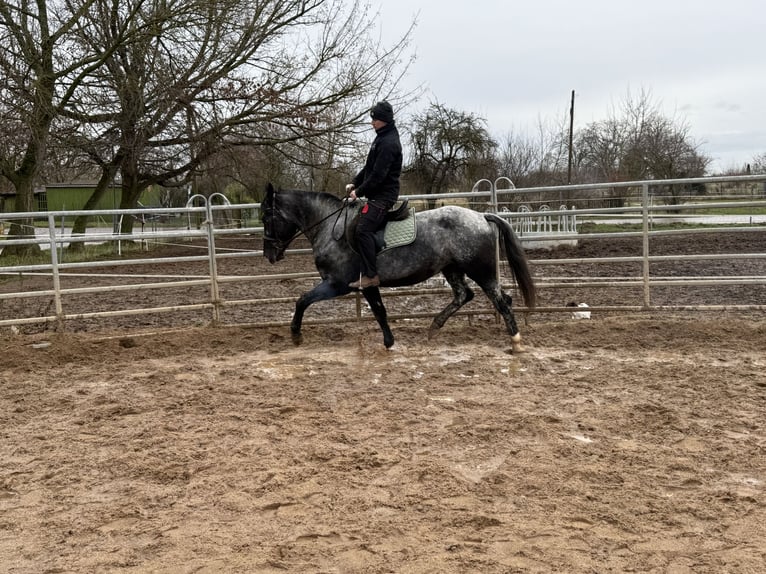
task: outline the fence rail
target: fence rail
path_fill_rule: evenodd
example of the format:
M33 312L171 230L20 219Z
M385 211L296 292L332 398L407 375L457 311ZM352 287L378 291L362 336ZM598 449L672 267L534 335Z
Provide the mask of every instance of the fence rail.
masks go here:
M46 219L47 227L25 237L0 237L0 246L35 245L50 252L50 263L0 266L0 328L51 323L62 331L73 321L190 311L210 313L208 321L214 325L230 324L222 318L222 309L294 303L295 296L273 297L226 297L220 292L226 285L267 281L302 281L318 279L316 272L226 275L218 272L218 264L234 258L262 256L260 249L232 253L217 248L215 239L262 235L262 227L217 225L215 221L229 221L231 217L220 217L220 213L244 210L258 212L259 204L230 205L226 200L216 204L213 198L196 197L184 208L145 208L130 210L68 211L0 214L2 220ZM585 237L596 242L629 238L641 238L642 248L640 255L596 257L534 258L529 261L538 274L538 287L542 292L583 289L639 289L638 300L619 305L592 305L590 311L619 312L685 310L766 310L766 306L758 303L739 304L726 302L670 305L653 301L654 290L671 287L718 286L766 287L766 265L755 274L665 276L650 273L652 265L677 261L766 261L766 252L705 254L655 255L650 250L652 240L684 234L692 236L722 232L766 234L766 203L766 199L754 199L750 193L740 202L727 195L723 200L675 205L656 205L650 191L651 186L687 185L691 183L745 183L765 181L766 176L743 176L520 189L515 189L507 178L477 183L472 192L408 197L412 199L448 202L462 201L479 205L509 220L527 247L540 242L575 242ZM69 310L66 302L74 296L170 289L194 290L204 290L195 301L142 308L117 308L91 311ZM642 189L640 205L574 209L563 204L557 209L509 211L502 205L527 201L535 194L571 195L601 189L636 189ZM61 222L81 215L105 217L174 218L187 222L186 229L145 229L128 236L112 231L73 236ZM680 230L654 229L656 222L683 216L698 219L696 211L749 208L754 214L741 224ZM145 244L164 241L204 241L204 252L197 256L123 258L121 246L126 242ZM108 242L116 246L117 258L95 261L63 262L64 246L77 242ZM583 234L577 232L578 224L614 219L641 223L641 230ZM384 290L384 297L430 297L451 292L437 280L413 288ZM204 264L207 272L194 274L114 273L115 267L132 271L145 265L154 269L168 264L179 265ZM580 266L635 264L641 268L635 275L601 277L576 273ZM371 320L363 311L358 294L345 297L355 301L352 313L327 319L306 321L312 323ZM48 301L45 311L21 317L12 304L26 300ZM62 287L62 280L80 276L97 277L104 285L69 288ZM50 276L50 287L35 290L15 289L16 281ZM571 306L544 304L535 309L536 313L572 312ZM433 317L434 312L390 312L391 319ZM573 275L545 277L546 266L575 270ZM509 271L497 260L506 288L513 288ZM464 315L494 314L489 307L460 312ZM309 249L292 249L287 253L311 257ZM262 321L257 325L285 325L290 320ZM199 230L191 225L192 216L202 218ZM111 273L97 273L106 268Z

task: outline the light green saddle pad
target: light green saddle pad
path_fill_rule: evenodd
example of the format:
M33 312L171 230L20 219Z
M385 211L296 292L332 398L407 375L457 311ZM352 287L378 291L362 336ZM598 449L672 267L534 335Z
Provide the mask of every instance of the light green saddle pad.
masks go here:
M414 208L410 208L409 213L406 219L399 221L387 222L384 233L384 246L380 252L390 249L410 244L416 239L416 231L415 212Z

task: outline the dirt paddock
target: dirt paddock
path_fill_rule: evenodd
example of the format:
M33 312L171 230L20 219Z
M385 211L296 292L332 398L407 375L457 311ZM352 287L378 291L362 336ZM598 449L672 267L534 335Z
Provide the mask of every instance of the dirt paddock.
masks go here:
M0 406L0 571L18 573L71 572L394 572L398 573L529 572L763 572L766 561L766 435L763 414L766 410L766 323L755 317L632 317L533 323L524 329L528 352L512 356L496 322L455 318L436 340L424 340L425 322L397 323L395 349L385 352L374 324L306 327L304 346L294 347L284 329L195 329L144 336L30 335L3 339Z
M374 323L305 326L303 346L293 346L286 328L209 327L118 329L111 332L29 332L0 338L0 572L15 573L436 573L761 573L766 571L766 320L761 312L614 316L595 314L591 320L534 317L522 327L527 353L512 355L507 335L493 317L453 317L436 339L426 339L427 321L398 321L392 325L398 343L388 352ZM736 291L758 300L760 293L737 287Z

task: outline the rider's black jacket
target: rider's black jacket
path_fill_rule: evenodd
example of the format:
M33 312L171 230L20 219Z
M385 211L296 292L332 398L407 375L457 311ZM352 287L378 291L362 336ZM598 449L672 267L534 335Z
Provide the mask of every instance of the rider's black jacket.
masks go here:
M399 181L402 167L402 147L400 141L399 134L394 122L392 121L377 131L376 137L371 147L364 167L353 180L357 196L362 196L370 200L380 200L392 204L397 201L400 187Z

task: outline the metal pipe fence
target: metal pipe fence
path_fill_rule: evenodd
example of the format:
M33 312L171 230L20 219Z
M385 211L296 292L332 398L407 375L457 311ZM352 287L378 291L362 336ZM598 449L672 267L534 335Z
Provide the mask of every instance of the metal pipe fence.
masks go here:
M0 214L0 220L44 220L47 225L23 237L0 236L0 247L31 244L49 252L50 262L29 264L21 262L0 267L0 328L49 323L63 331L73 321L193 311L209 313L208 322L214 325L228 324L222 311L238 307L258 308L265 305L294 303L296 296L230 297L221 292L226 285L270 281L302 281L319 279L316 272L228 275L219 273L219 263L235 258L263 256L260 249L230 253L217 247L217 239L261 236L263 227L215 223L231 220L231 213L247 210L258 213L259 204L230 205L220 193L207 198L195 195L184 208L146 208L127 210L35 212ZM760 200L751 193L739 201L730 193L721 201L701 201L679 205L658 205L650 189L657 186L721 183L740 184L766 181L766 175L613 183L518 189L506 178L479 181L471 192L408 197L411 202L461 203L476 209L495 212L513 225L527 249L537 244L628 239L641 240L641 252L631 256L577 257L535 257L530 259L540 292L613 289L641 291L637 298L618 305L609 303L590 305L591 312L722 310L765 311L766 304L722 302L672 305L654 302L652 296L658 289L718 286L766 287L766 264L755 274L667 276L651 272L653 265L672 262L709 261L766 261L766 252L660 255L652 253L652 242L658 238L721 233L766 234L766 191ZM200 288L205 291L196 300L136 308L115 308L87 311L69 309L68 300L77 296L95 296L94 302L111 293L181 290L187 292ZM147 220L165 217L186 223L185 228L160 229L155 226L127 236L113 230L72 236L62 222L80 215ZM557 209L510 211L507 205L529 203L531 197L589 195L602 190L636 190L630 194L638 203L615 207L579 207L563 204ZM691 213L689 217L703 222L697 211L724 211L728 209L748 209L757 214L744 223L681 229L654 229L659 223ZM170 257L124 257L123 246L128 244L149 247L153 242L203 242L202 254ZM76 242L112 244L116 258L66 262L64 247ZM443 296L452 292L436 279L412 288L383 289L386 298ZM639 224L641 229L582 234L577 231L578 226L612 219ZM617 264L638 266L637 274L602 277L578 272L583 267ZM353 301L351 313L324 320L306 320L307 324L315 323L372 320L356 294L345 297ZM139 267L161 268L170 264L176 267L205 265L205 271L191 275L134 272ZM22 317L10 308L24 299L46 302L44 312ZM96 277L105 284L85 287L63 287L61 280L79 276ZM49 288L30 290L13 288L17 281L50 276ZM535 308L536 313L572 312L571 307L555 303L555 297L548 297L548 302ZM496 255L504 287L513 290L513 281L497 250ZM436 313L403 311L388 314L391 319L431 317ZM464 315L494 314L494 310L488 307L460 312ZM545 275L548 268L572 270L572 275ZM256 325L287 325L290 319L262 321ZM311 249L290 249L288 254L310 257ZM543 218L544 224L529 226L530 218ZM201 220L198 228L191 224L193 217ZM113 272L124 267L126 274Z

